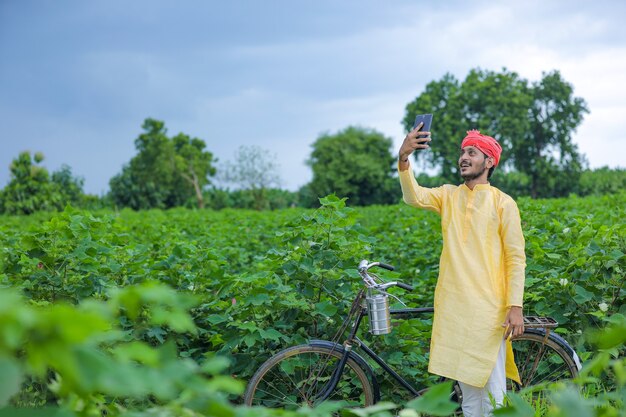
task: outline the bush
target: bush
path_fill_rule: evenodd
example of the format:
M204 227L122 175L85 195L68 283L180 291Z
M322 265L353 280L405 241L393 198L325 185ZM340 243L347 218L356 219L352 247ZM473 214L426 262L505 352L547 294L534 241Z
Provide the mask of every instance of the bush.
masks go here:
M611 169L607 167L603 167L595 170L586 170L582 172L579 187L576 193L582 196L591 195L599 195L621 193L626 187L626 169Z
M410 307L431 305L441 249L440 217L405 205L346 208L344 200L331 196L321 200L319 210L297 209L266 211L225 209L220 211L183 209L109 212L89 212L68 208L63 213L40 213L27 217L3 216L0 225L0 286L17 288L35 305L65 303L78 306L99 300L107 303L115 289L158 281L180 293L193 295L199 301L190 311L197 331L178 332L167 326L150 324L150 314L129 320L123 314L116 325L129 339L155 347L174 342L180 355L201 364L208 352L233 359L227 372L246 381L260 363L278 350L313 337L326 337L341 324L346 310L361 281L354 268L363 257L383 261L396 265L398 272L385 272L385 278L396 279L415 285L416 291L401 297ZM587 327L597 328L626 313L624 279L626 264L625 193L596 197L541 200L522 199L518 200L526 239L527 271L525 314L552 315L562 324L556 331L564 335L587 362L597 356L599 349L582 336ZM426 373L429 319L402 324L390 335L376 338L370 343L388 352L384 359L419 384L431 384L436 379ZM47 401L45 395L34 398L23 391L22 400ZM622 346L611 351L617 356L626 354Z

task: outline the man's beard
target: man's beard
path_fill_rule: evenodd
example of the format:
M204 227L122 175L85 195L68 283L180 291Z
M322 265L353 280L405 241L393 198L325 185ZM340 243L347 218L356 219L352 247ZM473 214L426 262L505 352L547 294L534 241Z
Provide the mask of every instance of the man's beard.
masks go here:
M476 179L482 176L485 171L487 169L484 163L483 162L482 171L475 173L473 173L461 174L461 177L466 181L471 181Z

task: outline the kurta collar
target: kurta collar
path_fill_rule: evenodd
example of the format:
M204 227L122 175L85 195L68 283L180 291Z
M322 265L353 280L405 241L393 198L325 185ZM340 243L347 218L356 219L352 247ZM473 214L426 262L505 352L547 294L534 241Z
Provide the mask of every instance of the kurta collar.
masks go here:
M491 187L490 183L484 184L479 184L475 185L474 189L472 190L464 183L460 186L466 188L469 192L473 192L483 190L487 190Z

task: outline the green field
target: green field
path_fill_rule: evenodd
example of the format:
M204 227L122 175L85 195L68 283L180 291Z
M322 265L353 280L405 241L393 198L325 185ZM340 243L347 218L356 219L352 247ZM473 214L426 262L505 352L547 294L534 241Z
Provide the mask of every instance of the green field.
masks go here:
M215 363L214 354L230 359L227 367L215 365L214 372L229 374L245 382L263 360L282 348L334 333L360 284L355 267L361 259L385 261L397 267L397 272L380 274L387 279L396 278L417 287L411 295L395 290L410 307L431 305L441 244L438 216L403 205L346 208L342 201L329 196L320 209L292 209L263 212L236 210L196 210L89 212L67 209L62 213L0 218L0 285L19 289L24 298L12 312L0 306L0 323L4 323L2 352L12 358L7 366L26 376L26 387L12 400L15 405L55 404L58 397L75 408L78 399L96 410L116 404L141 410L170 401L171 397L155 395L152 385L131 395L103 396L106 389L96 384L91 388L77 389L85 375L55 379L51 389L45 385L51 367L65 370L70 364L53 362L29 340L39 330L28 318L66 304L113 310L100 314L91 331L80 337L69 335L56 341L59 349L89 341L91 346L119 358L124 344L135 346L127 356L136 359L134 353L174 349L178 357L195 364ZM518 200L526 240L527 272L524 314L553 316L561 323L558 330L587 361L597 353L582 335L588 329L602 328L611 317L626 313L624 275L626 268L626 193L609 196L544 200ZM425 371L429 322L406 323L391 334L374 340L374 345L390 347L385 359L416 381L430 383ZM44 317L52 324L72 319L58 312ZM226 382L211 391L239 392ZM96 330L106 334L116 328L116 336L96 338ZM26 332L14 331L5 324L12 320ZM151 286L156 281L176 290ZM16 312L24 310L22 318Z

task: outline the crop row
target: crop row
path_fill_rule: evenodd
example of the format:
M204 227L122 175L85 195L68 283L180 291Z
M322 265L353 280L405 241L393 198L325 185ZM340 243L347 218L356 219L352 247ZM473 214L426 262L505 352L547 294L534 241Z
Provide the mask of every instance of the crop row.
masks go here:
M182 355L200 361L210 351L231 358L230 374L247 380L262 361L279 349L316 337L331 337L340 324L360 283L355 267L360 259L380 260L395 265L399 272L385 273L384 278L398 278L417 287L413 294L396 293L410 306L430 306L436 281L441 241L438 216L402 205L351 209L334 196L328 196L317 210L293 209L264 212L237 210L218 211L177 209L166 211L87 212L68 209L59 214L28 217L3 217L0 229L0 284L18 289L35 304L43 305L61 301L76 304L85 299L107 299L113 289L157 280L179 291L192 294L201 301L191 312L198 330L195 334L176 333L149 320L142 326L121 316L119 325L134 339L155 346L174 341ZM525 313L554 316L561 324L559 330L586 358L592 355L580 334L586 327L598 327L614 313L626 314L624 280L626 244L626 195L548 200L519 200L526 242L527 266ZM426 371L429 319L405 323L390 335L374 339L373 344L388 348L387 362L402 369L408 377L421 381L428 379Z

